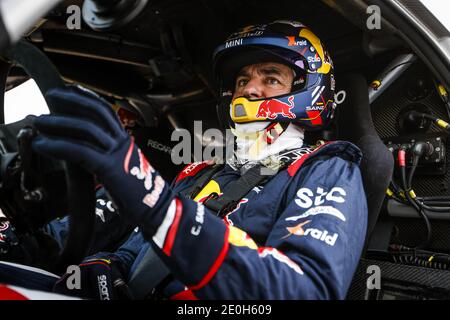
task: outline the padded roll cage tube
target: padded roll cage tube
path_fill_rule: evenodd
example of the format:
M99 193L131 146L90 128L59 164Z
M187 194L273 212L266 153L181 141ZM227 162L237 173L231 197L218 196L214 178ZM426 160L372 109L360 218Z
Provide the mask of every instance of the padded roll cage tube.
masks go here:
M413 63L417 60L417 56L411 53L403 54L398 56L389 63L381 73L375 80L380 82L375 86L369 86L369 103L372 105L375 100L388 88L410 67L412 63Z

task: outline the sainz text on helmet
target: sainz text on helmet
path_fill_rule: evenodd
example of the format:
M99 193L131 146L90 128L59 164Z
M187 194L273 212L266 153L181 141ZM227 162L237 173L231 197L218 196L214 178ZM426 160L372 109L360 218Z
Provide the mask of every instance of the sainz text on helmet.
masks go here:
M230 107L229 116L234 123L243 123L259 121L268 121L280 123L294 123L308 130L317 130L323 128L332 117L335 108L334 97L335 84L332 61L327 51L317 36L300 22L290 21L275 21L269 24L248 26L229 36L226 41L215 50L213 58L214 70L220 84L220 97L219 108L224 108L227 112ZM235 87L235 79L241 68L249 65L264 62L274 62L281 63L294 70L294 79L290 93L268 98L250 100L245 97L238 97L231 101L231 97Z

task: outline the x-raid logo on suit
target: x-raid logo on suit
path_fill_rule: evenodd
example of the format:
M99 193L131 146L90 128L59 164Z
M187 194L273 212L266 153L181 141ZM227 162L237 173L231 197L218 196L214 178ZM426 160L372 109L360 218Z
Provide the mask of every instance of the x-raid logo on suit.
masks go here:
M340 210L332 206L322 206L326 202L345 203L346 191L342 188L338 187L334 187L329 191L325 191L322 187L317 187L315 194L310 188L303 188L299 189L296 195L295 203L300 207L307 210L303 213L299 215L286 218L285 221L295 221L320 214L329 215L334 217L344 222L347 220ZM305 220L294 226L286 228L289 233L282 238L286 238L292 235L303 236L309 236L325 243L330 246L334 246L339 235L336 233L331 234L328 230L322 230L314 228L310 228L304 229L304 226L311 222L313 220Z

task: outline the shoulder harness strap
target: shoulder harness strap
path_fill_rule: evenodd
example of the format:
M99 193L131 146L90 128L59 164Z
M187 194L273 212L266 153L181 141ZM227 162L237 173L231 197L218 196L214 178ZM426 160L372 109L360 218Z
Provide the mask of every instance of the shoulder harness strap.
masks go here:
M200 174L196 181L188 188L184 191L181 193L186 197L192 199L194 199L206 185L213 177L214 175L224 167L224 164L215 164L205 169L200 173Z
M309 156L328 143L321 143L314 146L304 146L304 147L286 152L277 156L276 166L267 166L263 164L259 164L249 169L238 179L230 183L219 198L215 193L213 194L204 201L203 204L210 209L217 213L218 217L223 217L237 206L240 200L248 194L254 187L262 185L266 183L280 171L286 168L290 176L294 176L300 167ZM204 182L206 186L209 179ZM203 189L200 188L197 193Z

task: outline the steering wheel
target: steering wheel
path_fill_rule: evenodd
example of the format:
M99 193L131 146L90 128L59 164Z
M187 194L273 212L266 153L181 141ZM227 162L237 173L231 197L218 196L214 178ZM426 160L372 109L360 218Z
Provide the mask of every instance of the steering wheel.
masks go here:
M72 164L61 161L64 169L67 188L67 197L68 201L67 205L69 218L69 231L64 247L60 252L58 259L55 264L51 266L51 271L59 273L64 272L66 267L73 264L79 264L86 255L94 233L95 213L95 202L94 181L93 176L80 167ZM20 65L27 73L30 77L34 79L44 97L46 93L49 89L66 85L65 84L56 68L43 52L33 45L25 40L21 40L15 47L6 52L5 56L9 63ZM49 104L50 113L54 112L53 107ZM6 78L0 80L5 82ZM2 96L5 90L2 90Z

